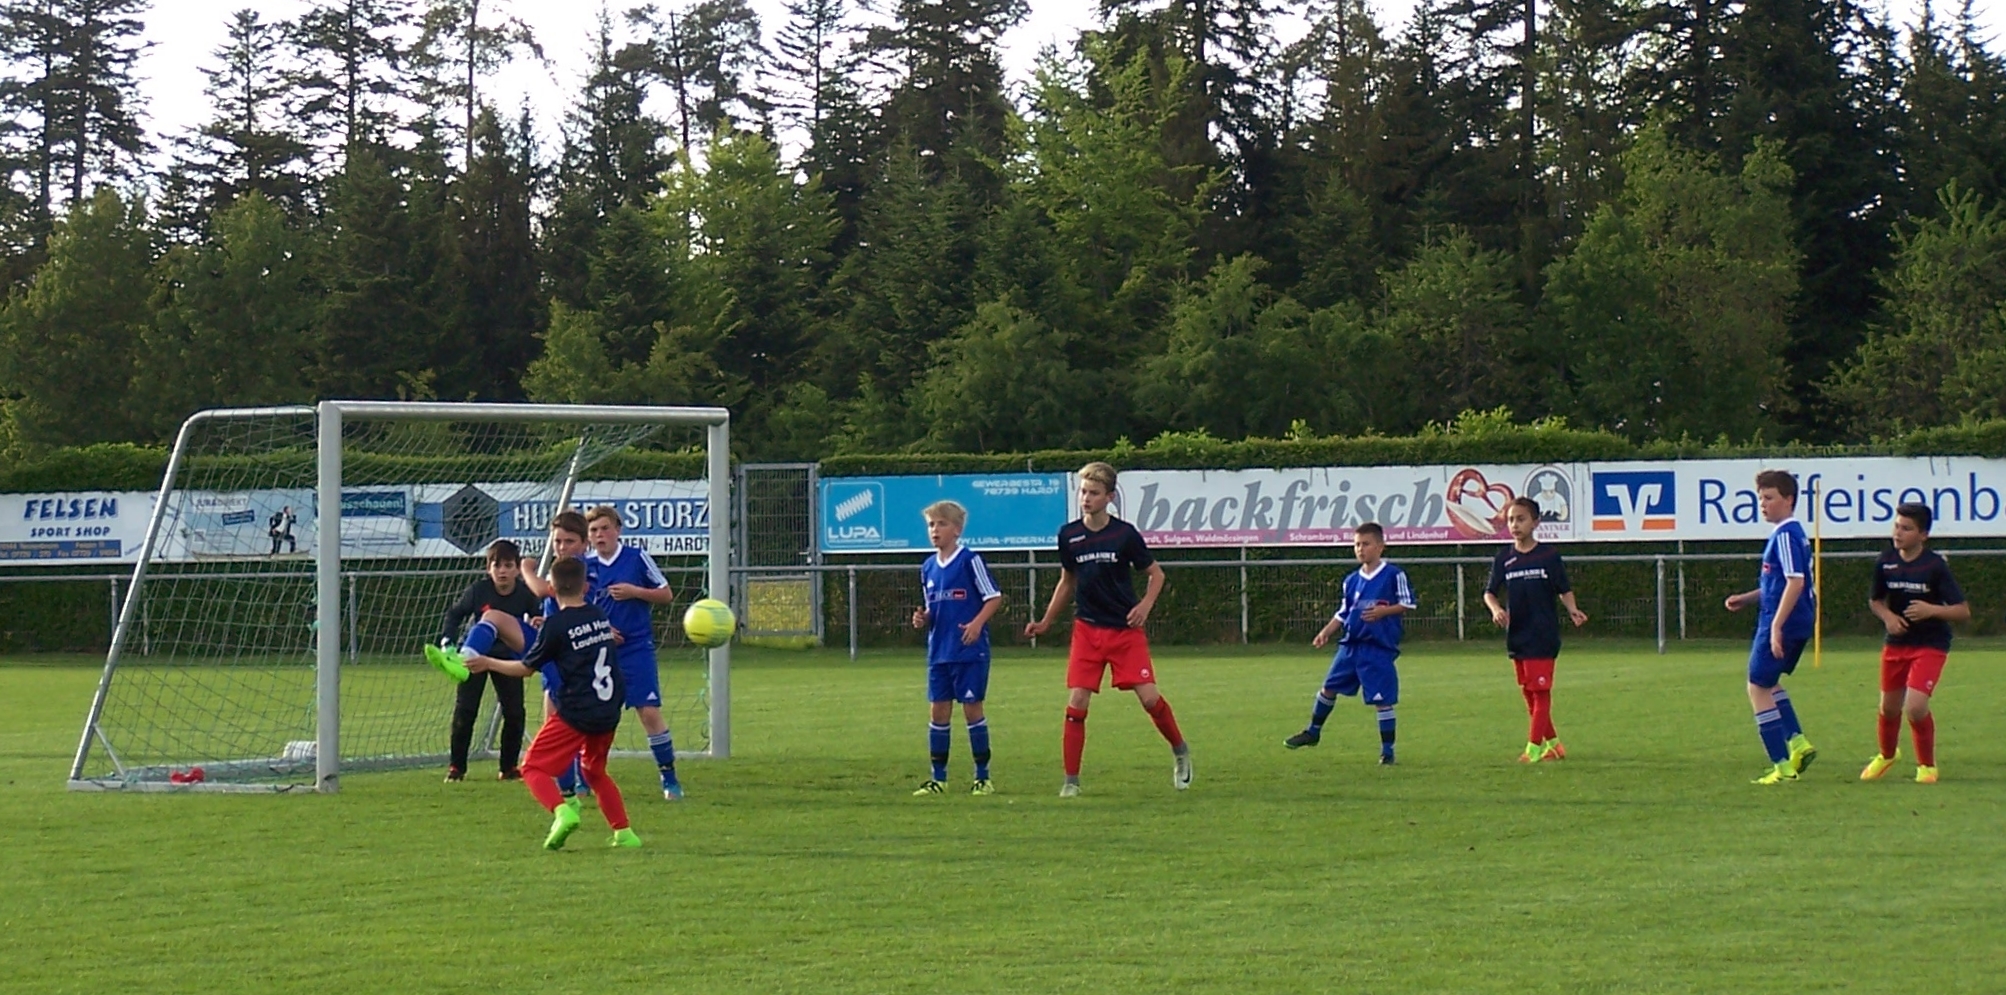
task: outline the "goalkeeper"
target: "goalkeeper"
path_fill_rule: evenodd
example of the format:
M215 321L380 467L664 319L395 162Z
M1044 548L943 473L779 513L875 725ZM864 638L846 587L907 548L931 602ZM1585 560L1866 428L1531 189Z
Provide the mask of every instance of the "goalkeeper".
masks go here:
M486 575L469 586L445 614L437 646L426 646L427 658L447 655L469 617L475 620L457 649L459 657L493 656L519 659L532 641L533 620L540 621L541 604L521 577L520 550L515 543L504 539L493 542L486 551ZM458 687L450 734L450 756L447 782L464 780L474 725L479 715L485 682L491 677L502 718L499 780L519 780L518 764L525 727L523 679L501 673L475 670Z

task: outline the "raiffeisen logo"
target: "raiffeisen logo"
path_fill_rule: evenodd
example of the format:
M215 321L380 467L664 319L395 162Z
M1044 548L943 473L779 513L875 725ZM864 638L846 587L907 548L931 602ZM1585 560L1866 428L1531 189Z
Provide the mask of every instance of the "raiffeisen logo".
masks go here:
M881 484L874 482L849 484L831 483L827 492L829 519L825 526L824 545L829 548L878 548L884 543L884 501Z
M1676 474L1671 470L1598 472L1592 473L1592 529L1597 532L1643 533L1676 530Z

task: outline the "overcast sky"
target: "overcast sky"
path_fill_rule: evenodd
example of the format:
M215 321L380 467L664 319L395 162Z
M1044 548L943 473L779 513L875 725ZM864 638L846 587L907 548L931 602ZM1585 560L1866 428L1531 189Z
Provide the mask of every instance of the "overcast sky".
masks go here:
M200 67L213 61L210 54L223 43L230 10L253 5L271 22L294 17L308 6L301 0L154 0L152 11L145 18L152 47L140 65L152 133L170 137L204 121L209 114ZM487 8L520 18L534 29L552 64L520 63L501 72L488 85L491 101L512 112L526 96L535 109L545 141L553 141L560 112L581 81L597 8L596 0L487 0ZM1089 0L1030 0L1031 16L1005 38L1005 64L1014 80L1025 80L1043 47L1069 42L1081 27L1092 25L1097 4ZM1415 0L1376 0L1381 22L1391 30L1406 21ZM1996 39L2006 27L2006 0L1980 1L1978 15ZM785 19L782 0L751 0L769 37ZM1888 0L1901 12L1919 8L1921 0ZM1952 8L1956 0L1942 0L1938 8ZM632 5L622 1L614 9Z

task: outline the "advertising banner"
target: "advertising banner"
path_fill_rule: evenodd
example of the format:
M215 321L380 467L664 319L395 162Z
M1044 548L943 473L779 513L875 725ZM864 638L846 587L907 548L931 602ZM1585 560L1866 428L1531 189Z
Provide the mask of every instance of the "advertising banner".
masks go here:
M548 483L492 483L459 485L421 485L411 488L416 520L414 555L423 556L457 556L478 554L497 538L514 541L526 556L541 556L546 545L549 522L556 510L553 490ZM706 555L709 550L710 513L706 481L644 480L640 481L582 481L576 486L571 505L582 512L603 504L615 508L622 518L622 542L655 555Z
M84 492L86 493L0 494L0 565L46 564L71 566L89 562L130 562L136 558L154 502L154 494L143 492Z
M1382 524L1389 544L1432 544L1503 541L1509 538L1504 514L1515 497L1531 496L1543 509L1536 533L1542 541L1571 541L1580 538L1578 496L1588 468L1578 464L1401 467L1361 467L1223 471L1130 471L1119 475L1116 512L1136 526L1150 545L1164 548L1349 544L1356 526L1369 520Z
M1058 529L1069 517L1069 476L1065 474L966 474L825 479L820 483L821 548L824 553L856 553L931 549L922 512L926 506L943 499L955 500L968 509L969 517L962 544L978 551L1050 548Z
M2006 460L1956 457L1906 458L1882 457L1838 458L1693 460L1689 461L1598 463L1590 466L1592 540L1682 539L1691 540L1760 538L1769 529L1760 519L1753 478L1762 469L1782 469L1796 475L1800 490L1797 518L1825 538L1878 538L1888 535L1897 504L1912 502L1929 506L1935 518L1933 534L1938 537L1994 537L2006 535Z

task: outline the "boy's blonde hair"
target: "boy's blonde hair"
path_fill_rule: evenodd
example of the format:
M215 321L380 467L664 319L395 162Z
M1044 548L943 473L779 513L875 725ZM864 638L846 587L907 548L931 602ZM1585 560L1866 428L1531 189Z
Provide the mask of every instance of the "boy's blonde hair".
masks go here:
M963 527L967 519L967 509L954 500L939 500L925 507L922 512L923 518L928 521L941 520Z
M591 509L585 516L587 524L604 519L612 521L616 528L621 527L622 523L618 511L610 505L601 505Z
M1117 473L1114 467L1108 463L1100 461L1095 461L1087 464L1079 469L1078 476L1083 480L1088 480L1100 483L1109 494L1114 494L1116 485Z

